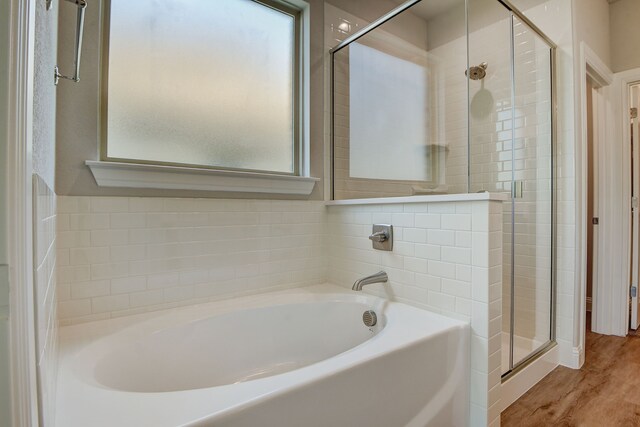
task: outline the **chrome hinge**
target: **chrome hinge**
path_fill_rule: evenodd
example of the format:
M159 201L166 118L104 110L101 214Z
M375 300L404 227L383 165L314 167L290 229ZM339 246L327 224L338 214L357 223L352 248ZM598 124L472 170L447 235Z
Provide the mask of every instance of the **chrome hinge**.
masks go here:
M637 296L637 288L636 286L632 286L630 289L630 295L633 299L634 298Z

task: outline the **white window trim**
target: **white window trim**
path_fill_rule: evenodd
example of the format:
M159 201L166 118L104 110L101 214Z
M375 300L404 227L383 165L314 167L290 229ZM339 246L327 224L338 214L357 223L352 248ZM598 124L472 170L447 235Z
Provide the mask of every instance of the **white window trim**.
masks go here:
M171 189L221 192L302 195L310 195L320 178L310 177L310 80L310 4L304 0L287 0L286 2L300 9L300 52L299 101L300 137L299 142L300 158L299 175L281 175L277 173L242 171L147 164L88 160L84 162L90 169L99 187Z
M252 172L208 169L159 165L94 161L84 162L90 169L99 187L143 188L227 192L268 193L273 194L310 195L319 178Z

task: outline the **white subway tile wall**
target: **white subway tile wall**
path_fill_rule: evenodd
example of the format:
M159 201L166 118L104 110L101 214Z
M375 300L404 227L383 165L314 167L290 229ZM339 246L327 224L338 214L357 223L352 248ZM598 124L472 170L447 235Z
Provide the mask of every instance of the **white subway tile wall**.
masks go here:
M334 154L335 162L335 200L345 199L405 196L432 191L455 193L467 192L467 137L466 112L467 108L466 83L463 74L466 62L466 40L456 36L456 46L451 46L432 48L429 35L430 23L410 10L369 35L367 44L384 40L385 49L401 57L406 56L425 66L429 76L427 92L428 104L425 114L429 116L427 133L429 140L424 148L429 148L433 162L429 162L435 172L431 181L375 180L354 178L350 176L350 151L349 136L350 122L349 55L347 49L336 55L334 71L334 99L335 111L334 118L335 140ZM325 4L325 48L327 52L352 33L369 23L331 4ZM464 10L455 10L461 21L452 24L464 29ZM329 75L329 56L327 55L326 74Z
M389 284L368 286L367 291L470 322L472 329L472 418L490 425L499 415L500 356L501 309L502 205L496 201L340 206L325 207L322 202L144 198L58 197L58 212L59 314L61 323L70 324L140 313L281 288L313 285L327 280L348 287L358 278L384 268L390 276ZM378 222L394 224L394 250L389 252L374 251L368 238L372 224Z
M140 313L251 293L322 283L325 279L325 263L324 253L326 220L324 202L292 201L99 197L65 197L58 197L58 284L59 318L62 325Z
M497 423L500 414L502 282L502 203L494 201L472 201L474 202L422 203L379 205L329 206L328 211L329 236L331 244L328 279L333 283L349 288L356 279L383 269L389 274L389 283L366 286L365 291L427 309L451 317L470 322L472 331L471 343L472 361L471 392L471 425L485 426ZM373 250L369 238L372 222L393 223L394 247L392 253Z
M55 404L57 373L57 342L58 326L56 292L56 195L39 175L33 174L33 219L34 277L36 336L37 388L41 423L55 418Z
M470 185L470 191L510 192L513 178L523 184L522 198L514 199L514 218L511 201L504 204L503 267L503 332L508 335L511 328L512 272L515 279L514 333L518 344L514 352L515 364L548 341L551 324L551 127L551 82L549 49L532 31L518 20L514 22L516 72L511 76L510 15L497 4L494 22L473 32L470 41L470 63L475 64L484 61L488 63L487 76L482 82L470 81ZM471 7L471 22L481 19L486 11ZM504 360L509 361L509 345L504 345ZM512 119L512 95L515 95L515 119ZM503 367L504 373L510 369L506 362ZM516 263L512 271L512 255ZM512 220L514 224L515 234L512 234ZM515 93L511 88L515 81Z
M549 56L544 54L542 45L536 42L534 33L517 20L514 26L516 52L516 118L512 121L511 28L511 19L507 10L499 4L482 3L470 6L470 64L488 63L487 75L483 81L469 81L469 100L464 74L466 43L463 13L447 13L448 27L427 21L429 66L433 76L433 102L438 119L431 122L434 140L445 141L447 152L440 184L446 184L446 192L465 192L469 173L470 191L510 192L513 175L524 184L523 198L517 200L515 223L516 244L512 247L512 225L511 203L504 203L503 246L503 332L510 333L511 279L511 256L515 250L515 332L527 346L518 351L520 358L549 340L551 283L551 207L550 72ZM348 55L338 56L334 74L337 80L335 101L336 105L336 199L412 195L411 183L347 179L349 162L348 127L349 122ZM354 17L328 4L325 8L325 40L328 49L346 36L344 22L359 22ZM470 141L467 137L467 105L469 109ZM512 133L515 129L516 145L512 145ZM446 19L439 15L434 21ZM467 149L472 157L467 161ZM509 354L508 346L502 350Z

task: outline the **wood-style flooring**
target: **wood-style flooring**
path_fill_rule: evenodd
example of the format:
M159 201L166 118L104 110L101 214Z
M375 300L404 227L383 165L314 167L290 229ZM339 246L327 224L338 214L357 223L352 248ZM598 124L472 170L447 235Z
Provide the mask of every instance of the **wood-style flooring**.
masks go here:
M640 426L640 335L630 335L625 338L600 335L588 331L586 339L586 357L584 365L579 371L563 367L557 368L502 413L501 426L539 426L630 427Z

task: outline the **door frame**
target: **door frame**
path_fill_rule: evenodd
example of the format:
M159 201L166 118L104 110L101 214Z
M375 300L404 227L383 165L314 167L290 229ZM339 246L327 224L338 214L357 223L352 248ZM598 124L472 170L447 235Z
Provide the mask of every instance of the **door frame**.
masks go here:
M631 193L631 217L630 240L631 244L630 259L630 287L634 285L638 286L638 262L639 234L638 217L640 213L637 207L634 209L633 203L634 199L634 189L637 196L640 180L638 163L636 162L640 154L638 150L638 120L631 120L631 112L633 96L629 96L629 112L626 116L627 118L626 127L634 129L633 133L635 137L634 139L630 133L627 142L631 144L627 148L627 153L631 153L631 169L630 173ZM631 308L630 313L629 329L638 330L638 301L637 297L634 305L633 296L630 295ZM636 100L640 92L640 86L637 82L628 86L628 95L635 95ZM636 322L632 324L633 318L634 311L636 314ZM636 109L638 108L636 102Z
M628 114L631 104L629 93L630 86L640 82L640 68L629 70L615 74L616 85L617 103L620 107L619 119L617 123L618 135L624 149L628 155L631 135L629 129ZM620 312L622 325L617 335L625 336L628 332L630 321L630 313L628 309L630 300L629 287L630 283L626 283L625 289L620 289L617 299L617 306ZM630 212L631 206L631 159L626 163L628 163L624 180L627 189L625 205ZM629 251L626 258L628 267L627 271L631 270L631 252ZM625 230L629 240L631 239L631 223L629 223L629 227Z
M577 140L575 157L576 171L576 211L575 215L576 223L576 258L574 293L574 310L572 367L579 368L584 362L584 355L586 331L587 235L587 228L591 220L587 218L588 184L588 148L587 78L593 81L595 89L608 92L614 80L612 72L591 48L585 43L581 41L579 49L579 89L576 97L577 103L576 112L579 111L577 131L579 135ZM594 134L594 138L602 139L602 134L608 132L606 96L599 96L600 100L599 105L594 107L594 131L598 131L598 136ZM603 299L597 296L598 281L596 277L594 281L594 288L592 306L593 316L601 316L605 314L602 307ZM599 256L594 260L594 270L600 275L604 273L602 268L605 254L599 249ZM602 176L602 144L599 144L598 167ZM598 213L602 216L603 196L598 199ZM599 246L604 245L604 239L599 236Z
M7 102L7 193L9 202L7 208L9 233L8 237L9 261L10 309L9 346L11 393L11 412L12 426L38 426L34 305L33 270L32 175L33 111L35 40L35 7L45 7L44 3L27 0L10 0L10 14L2 20L10 27L8 75L1 77L6 80L9 90Z

